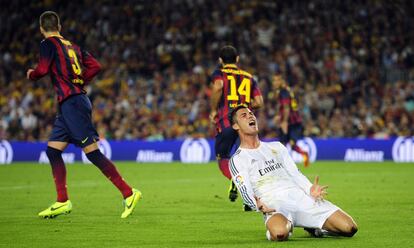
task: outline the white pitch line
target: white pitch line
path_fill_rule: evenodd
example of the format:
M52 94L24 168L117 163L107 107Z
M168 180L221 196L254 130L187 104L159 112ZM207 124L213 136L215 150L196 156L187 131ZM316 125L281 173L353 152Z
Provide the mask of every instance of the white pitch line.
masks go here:
M186 184L190 184L196 182L204 181L205 182L213 182L217 180L214 178L203 179L203 180L188 179L182 178L184 179L163 179L140 182L139 185L150 185L156 183L163 183L161 182L167 183ZM71 184L70 182L68 183L70 188L86 188L93 187L101 185L106 185L109 183L104 181L99 182L93 181L80 181L82 182ZM44 187L50 187L46 185L32 184L28 184L30 185L22 185L4 186L0 186L0 191L15 190L21 190L37 188Z
M0 186L0 191L7 190L20 190L36 188L44 187L44 185L34 184L36 185L31 184L29 185L24 185L6 186ZM93 187L106 184L105 182L99 183L101 182L87 181L82 181L84 182L77 183L73 185L70 185L71 188L84 188Z

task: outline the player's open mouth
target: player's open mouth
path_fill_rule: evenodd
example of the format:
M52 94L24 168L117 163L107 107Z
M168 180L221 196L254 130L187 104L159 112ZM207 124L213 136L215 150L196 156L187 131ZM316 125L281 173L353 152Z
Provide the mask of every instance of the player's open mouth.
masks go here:
M256 124L257 123L253 120L249 122L249 126L255 126Z

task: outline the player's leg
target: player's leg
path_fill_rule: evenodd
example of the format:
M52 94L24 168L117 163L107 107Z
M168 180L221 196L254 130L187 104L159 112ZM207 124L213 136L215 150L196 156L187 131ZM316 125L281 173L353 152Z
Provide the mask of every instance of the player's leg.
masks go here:
M231 174L229 168L229 164L230 154L233 146L236 142L238 136L232 128L226 128L216 136L215 143L215 150L216 156L220 170L224 176L231 180Z
M218 162L219 168L223 175L230 180L229 195L229 201L235 201L238 195L237 193L237 189L235 185L231 179L231 175L229 166L229 162L231 151L238 138L237 133L231 128L226 128L216 136L215 143L215 147L216 157Z
M81 147L89 160L115 185L122 194L126 204L124 212L120 217L125 218L131 214L135 207L137 202L141 197L141 192L130 187L125 181L117 170L114 164L100 152L97 142L98 138L98 134L92 123L91 113L92 115L92 106L86 95L79 95L73 96L65 101L61 108L65 124L70 134L72 142L77 146Z
M326 230L333 233L341 236L350 237L354 236L357 231L358 231L357 225L350 215L341 210L338 210L332 214L325 222L322 228L324 230Z
M305 151L300 148L297 144L297 140L301 139L303 136L303 126L300 124L295 124L293 125L289 125L288 132L288 138L292 149L303 156L304 166L307 167L309 166L309 156L308 152Z
M300 200L298 204L298 211L295 212L295 225L303 227L314 237L331 236L342 236L351 237L357 232L357 226L351 217L338 207L327 200L315 202L315 199L303 192L296 198Z
M78 95L71 97L65 101L61 108L63 119L71 138L71 142L77 146L82 148L87 157L95 166L99 168L106 177L113 182L113 183L121 192L124 198L128 197L132 195L132 188L124 181L112 162L101 153L98 146L97 141L99 139L98 134L92 123L91 115L92 113L92 106L86 95Z
M289 235L290 232L292 228L292 224L291 223L286 217L281 214L276 213L269 218L266 223L267 230L268 230L267 234L267 238L272 241L284 241L288 239Z
M62 152L64 151L68 144L67 142L53 141L49 141L46 151L47 156L51 165L52 171L57 193L57 202L64 202L68 200L67 188L66 181L66 171L65 164L62 157Z
M94 143L90 144L83 148L83 150L87 157L96 167L100 169L103 174L117 187L122 194L125 199L133 194L132 189L124 180L120 174L117 170L115 166L99 149L98 145L95 141Z
M66 171L65 164L62 157L62 152L64 151L68 144L67 140L69 139L67 133L66 129L62 120L61 115L56 118L52 132L50 135L49 140L46 151L47 156L51 165L52 173L53 176L57 194L57 198L56 202L46 209L37 214L41 217L46 218L52 218L62 214L70 213L72 208L72 204L68 198L66 180Z
M121 216L121 218L126 218L132 213L136 206L138 202L142 197L141 191L131 188L122 177L118 171L113 163L104 155L100 151L96 142L93 143L83 148L83 150L88 158L95 166L99 168L104 175L115 185L122 194L124 198L125 207L124 211Z

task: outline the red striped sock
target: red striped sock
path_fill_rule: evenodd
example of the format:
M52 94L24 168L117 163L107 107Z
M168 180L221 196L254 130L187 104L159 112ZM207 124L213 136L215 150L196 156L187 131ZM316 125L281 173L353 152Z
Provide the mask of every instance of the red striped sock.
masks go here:
M65 165L63 159L61 155L62 151L55 149L51 147L47 147L46 153L49 159L52 168L52 172L54 180L57 193L57 201L60 202L64 202L68 200L67 188L66 181L66 170Z
M117 170L114 164L102 154L99 150L96 150L86 154L89 160L102 171L102 172L119 190L122 194L124 198L126 198L132 195L132 188L126 183Z
M64 164L60 164L62 165L52 165L52 171L56 187L57 195L57 201L60 202L64 202L68 200L67 188L66 179L66 169Z
M124 198L126 198L132 195L132 189L124 180L119 173L116 168L111 162L112 161L107 160L107 164L105 168L101 170L104 175L117 187L122 194Z
M306 153L306 152L302 150L299 146L295 144L296 145L293 145L292 149L302 155L305 153Z

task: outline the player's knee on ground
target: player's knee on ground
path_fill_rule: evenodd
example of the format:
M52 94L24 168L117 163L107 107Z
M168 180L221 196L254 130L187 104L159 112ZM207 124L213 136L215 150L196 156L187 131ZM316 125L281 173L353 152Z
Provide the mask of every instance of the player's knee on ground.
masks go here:
M269 233L270 234L266 236L270 236L270 240L275 241L283 241L288 239L290 230L292 226L289 220L284 217L284 216L280 214L276 214L272 216L267 220L266 225Z
M269 240L269 237L271 241L283 241L288 239L289 235L289 230L286 228L273 227L268 230L270 235L270 238L269 235L267 235Z
M355 222L352 218L352 217L346 214L346 218L344 219L343 220L341 226L340 224L340 229L341 235L347 237L351 237L355 235L355 234L358 230L357 224Z
M354 236L355 234L358 230L358 228L355 222L351 221L349 221L345 226L343 231L342 229L342 232L343 236L350 237Z
M337 234L341 236L350 237L354 236L358 229L357 225L350 215L341 210L338 210L330 216L323 226L323 229Z

